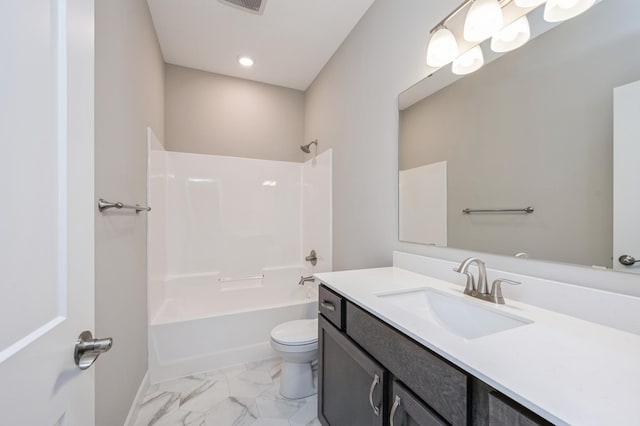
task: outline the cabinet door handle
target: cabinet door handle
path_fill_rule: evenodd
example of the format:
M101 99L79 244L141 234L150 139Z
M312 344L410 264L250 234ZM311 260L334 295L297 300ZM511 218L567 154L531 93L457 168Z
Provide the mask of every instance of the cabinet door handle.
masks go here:
M335 310L335 305L331 302L325 301L327 300L322 300L320 304L322 308L326 309L329 311L334 312Z
M394 420L396 412L399 407L401 403L401 398L397 395L395 395L394 402L391 409L390 414L389 423L390 421L390 426L394 426Z
M379 406L376 406L373 401L373 394L376 387L379 384L380 380L379 376L375 373L374 376L370 389L369 396L369 401L375 415L379 417L380 411Z

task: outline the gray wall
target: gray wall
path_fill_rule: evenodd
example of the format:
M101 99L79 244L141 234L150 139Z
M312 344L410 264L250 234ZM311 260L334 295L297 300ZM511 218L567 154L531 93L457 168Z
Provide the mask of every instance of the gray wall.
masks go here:
M164 126L163 91L164 66L146 0L96 0L95 93L95 185L96 197L132 203L146 203L146 127L151 126L161 140ZM98 426L122 425L147 368L147 315L146 214L129 214L119 213L104 215L96 212L95 231L96 334L100 337L113 336L115 346L96 363L96 422Z
M569 21L405 110L400 113L400 170L441 161L448 160L448 228L449 246L509 255L523 250L536 258L583 264L612 266L612 204L613 88L640 79L640 56L628 54L640 45L640 31L635 20L625 16L640 16L640 3L607 1L577 19ZM462 215L461 210L467 207L476 208L526 207L530 205L536 208L534 215Z
M333 148L333 220L334 270L391 265L393 249L451 260L460 260L475 252L398 242L398 175L397 140L398 118L398 94L426 76L425 59L429 30L451 11L453 5L448 1L407 0L400 2L389 0L376 0L307 91L305 124L306 139L318 137L321 150ZM618 282L630 288L637 278L631 274L615 273L574 266L482 254L492 267L600 288L607 282Z
M304 143L304 92L167 64L165 75L165 113L166 149L174 151L299 162L304 161L304 155L298 146Z
M320 150L333 148L333 244L334 270L390 265L392 248L397 247L397 184L397 123L398 117L397 96L402 91L425 76L425 59L428 30L450 11L451 2L429 2L422 0L377 0L363 17L307 91L305 124L306 139L318 138Z

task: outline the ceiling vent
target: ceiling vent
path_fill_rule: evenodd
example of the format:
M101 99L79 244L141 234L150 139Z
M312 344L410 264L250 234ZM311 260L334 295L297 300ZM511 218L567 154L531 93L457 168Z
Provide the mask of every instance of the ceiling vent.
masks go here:
M267 0L219 0L221 3L253 13L258 14L263 14L264 10Z

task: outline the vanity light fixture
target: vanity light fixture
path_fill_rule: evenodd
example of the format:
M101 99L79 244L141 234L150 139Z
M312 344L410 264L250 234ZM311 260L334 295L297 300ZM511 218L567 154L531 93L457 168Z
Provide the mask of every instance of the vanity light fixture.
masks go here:
M530 38L530 26L526 15L525 15L507 26L494 35L491 40L491 49L496 52L508 52L524 45Z
M450 63L457 57L459 53L456 39L452 32L447 28L443 26L436 30L431 39L428 46L426 62L430 67L441 67Z
M546 1L547 0L514 0L516 5L522 8L535 7L539 6L540 5Z
M452 73L459 75L463 75L471 73L481 68L484 64L484 58L482 50L479 44L454 60L452 66Z
M474 0L466 16L464 27L464 39L471 42L480 42L490 37L497 32L503 27L503 15L501 6L498 0Z
M254 60L251 58L247 56L239 56L237 59L240 65L241 65L244 67L250 67L254 65Z
M430 32L432 36L427 49L427 65L434 68L439 68L453 62L452 69L455 74L467 74L480 68L484 62L481 48L475 49L482 42L491 36L491 49L499 53L511 51L525 44L531 38L531 30L526 14L545 3L544 19L549 22L557 22L569 19L583 13L595 4L596 0L465 0L459 6L436 25ZM456 16L468 8L463 24L459 21L448 26L446 25ZM464 53L460 55L459 49L464 48ZM504 19L508 19L506 27Z
M558 22L570 19L588 10L595 2L595 0L548 0L544 12L544 19L549 22Z

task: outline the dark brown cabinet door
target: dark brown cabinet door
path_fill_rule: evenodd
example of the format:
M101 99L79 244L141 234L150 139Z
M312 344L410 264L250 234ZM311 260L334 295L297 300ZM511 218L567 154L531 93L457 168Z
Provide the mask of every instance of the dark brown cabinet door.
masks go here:
M389 426L444 426L448 425L445 421L398 381L392 380L391 407L389 417Z
M488 396L489 408L489 426L551 426L552 424L545 420L504 396L496 392L490 392Z
M319 363L318 416L322 424L326 426L382 426L387 415L384 402L387 375L384 369L364 353L320 314L319 319Z

